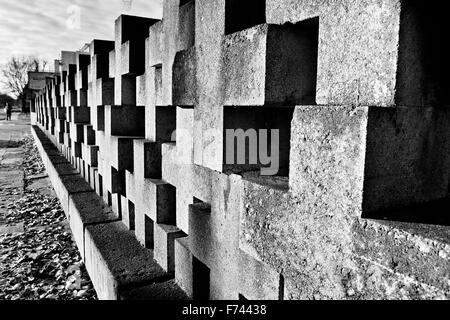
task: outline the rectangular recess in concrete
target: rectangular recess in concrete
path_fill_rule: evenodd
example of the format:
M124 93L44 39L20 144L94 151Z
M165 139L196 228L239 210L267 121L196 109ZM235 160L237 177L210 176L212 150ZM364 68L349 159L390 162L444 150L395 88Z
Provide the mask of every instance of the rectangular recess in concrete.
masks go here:
M176 128L176 106L156 106L156 140L159 142L167 142L176 141L174 135Z
M197 63L196 50L195 46L190 48L176 53L174 62L172 75L173 79L172 86L172 101L175 106L186 108L193 107L197 101Z
M108 134L118 136L124 136L145 137L145 107L143 106L118 105L110 106L109 105L104 107L104 117L105 133Z
M193 295L193 299L199 301L204 301L209 300L210 294L210 269L204 264L194 256L192 262L192 273Z
M132 75L122 75L121 78L121 84L120 88L115 88L117 91L117 89L121 90L121 104L124 105L130 105L128 106L136 105L136 77Z
M157 191L157 205L156 222L169 225L176 225L176 188L170 184L166 184L158 187L156 193Z
M162 179L162 170L161 143L144 140L134 140L134 148L133 152L134 156L134 171L138 177L154 179Z
M212 239L211 220L211 205L201 201L189 205L189 231L190 249L193 255L204 262L208 264L211 262L212 252L214 249L211 243Z
M274 170L268 170L273 172L269 175L284 176L288 176L289 172L290 142L291 128L291 124L294 108L262 107L224 107L224 138L223 155L224 171L236 173L250 171L255 171L259 169L274 166Z
M113 193L117 193L126 196L126 190L125 171L123 170L117 170L113 167L111 167L111 192Z
M114 103L114 94L115 86L114 79L112 78L100 78L102 79L97 79L95 84L96 86L96 105L113 105Z
M448 75L450 71L450 63L446 54L447 50L444 38L448 38L449 34L446 24L446 11L443 5L429 6L426 2L415 0L403 2L400 18L399 51L397 73L397 86L395 94L395 101L397 105L410 106L448 106L450 102L450 81Z
M222 59L221 74L223 79L224 105L243 105L280 106L311 105L316 104L316 96L318 57L319 19L315 18L294 24L274 25L264 24L224 37L222 44Z
M92 126L90 125L86 125L82 127L84 128L84 137L85 141L82 142L84 142L88 145L95 145L95 131L94 131Z

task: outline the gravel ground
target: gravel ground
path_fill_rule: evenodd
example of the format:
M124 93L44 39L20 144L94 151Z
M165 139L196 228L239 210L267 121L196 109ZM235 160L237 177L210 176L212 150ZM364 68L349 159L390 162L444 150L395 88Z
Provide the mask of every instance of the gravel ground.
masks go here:
M25 177L24 190L19 190L15 188L7 188L0 191L0 197L6 197L12 201L6 201L6 210L0 219L4 225L12 225L14 230L9 233L0 234L0 299L13 300L59 299L64 300L90 300L97 299L97 297L71 234L65 215L59 203L58 199L28 188L34 178L42 178L46 172L32 138L27 137L21 143L24 150L23 168Z

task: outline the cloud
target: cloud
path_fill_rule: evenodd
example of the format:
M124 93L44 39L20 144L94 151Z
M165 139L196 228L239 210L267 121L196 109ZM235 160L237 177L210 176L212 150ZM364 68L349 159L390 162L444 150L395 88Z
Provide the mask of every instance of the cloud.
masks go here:
M37 55L49 61L59 58L61 50L69 50L74 51L79 49L94 38L99 39L113 40L114 34L114 21L121 13L161 19L162 15L162 0L33 0L2 0L0 8L0 65L4 64L14 55L26 56L31 55Z

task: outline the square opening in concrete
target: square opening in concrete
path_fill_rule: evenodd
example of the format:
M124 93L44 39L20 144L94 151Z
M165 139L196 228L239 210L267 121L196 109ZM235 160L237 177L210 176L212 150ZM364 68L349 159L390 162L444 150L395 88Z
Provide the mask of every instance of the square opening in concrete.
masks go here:
M76 76L77 70L77 66L74 64L70 64L69 67L69 71L67 75L67 91L75 90Z
M316 105L316 100L318 57L319 35L319 18L313 18L294 24L288 23L282 26L270 26L267 37L265 96L265 100L266 104L301 105Z
M135 16L125 15L121 15L115 24L121 23L121 45L128 41L145 41L149 34L149 30L150 26L157 22L158 20Z
M209 300L210 294L210 270L208 267L195 257L193 257L192 264L193 289L193 300L202 301Z
M157 142L176 142L175 132L176 130L176 106L156 106L156 138Z
M157 223L160 223L168 225L176 226L176 187L169 184L165 184L162 188L158 188L157 201Z
M313 18L295 24L287 23L283 25L266 24L257 26L242 32L224 37L222 56L222 70L224 97L225 105L234 106L279 106L316 105L318 54L319 28L319 18Z
M250 171L260 171L261 175L268 176L281 176L285 177L289 175L290 140L291 134L291 124L294 108L292 107L277 108L265 107L225 107L224 114L224 138L223 155L224 172L229 172L240 173Z
M225 5L225 33L226 35L246 29L266 22L266 0L226 0Z
M126 187L125 170L117 170L113 167L111 167L111 188L112 193L116 193L120 195L122 195L126 197Z
M133 75L122 75L122 82L120 90L121 90L122 104L123 105L136 105L136 77Z
M400 37L397 79L396 104L404 106L446 106L450 104L450 80L448 76L450 72L450 62L447 56L446 39L449 34L447 23L447 11L442 3L431 6L424 1L416 0L402 1L402 8L400 20Z

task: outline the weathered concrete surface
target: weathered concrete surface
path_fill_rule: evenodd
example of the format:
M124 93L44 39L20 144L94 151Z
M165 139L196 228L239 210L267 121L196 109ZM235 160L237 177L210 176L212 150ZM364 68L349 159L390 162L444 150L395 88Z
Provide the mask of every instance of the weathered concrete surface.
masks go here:
M116 221L120 218L109 208L105 205L99 196L97 196L94 191L82 193L74 194L69 197L68 214L69 216L70 226L82 257L84 259L84 233L87 225Z
M131 232L120 222L113 222L105 224L87 226L85 236L85 259L86 267L91 277L100 299L118 299L122 291L142 283L157 282L161 282L170 278L156 262L153 258L153 254L151 250L146 249L141 246Z
M260 260L283 273L285 281L285 289L284 294L286 299L413 299L448 298L449 289L448 227L420 225L414 228L404 228L403 224L386 224L382 222L363 219L351 215L351 211L335 210L328 213L325 206L308 206L308 202L289 192L276 190L246 181L244 186L245 198L241 211L240 248L255 258Z
M450 136L448 126L450 115L445 109L429 108L414 108L398 107L394 109L371 107L296 107L292 131L289 184L293 192L306 203L310 203L321 208L323 214L335 215L339 212L359 216L368 216L375 211L390 208L416 204L447 197L450 169L447 158Z
M189 239L185 237L186 238L181 238L175 239L174 251L176 264L175 265L175 281L186 294L189 298L193 296L193 285L192 264L193 258L191 253L189 249Z
M442 74L449 69L438 37L446 19L427 20L426 14L443 16L416 1L366 0L323 1L291 0L246 1L226 0L185 2L166 0L162 21L121 15L117 20L115 42L92 42L89 65L76 58L80 54L64 52L60 78L51 79L45 92L35 100L36 121L56 148L49 149L46 163L63 164L58 149L124 224L124 229L136 238L166 270L175 271L175 280L189 297L214 299L263 298L271 299L448 298L445 227L425 226L430 224L450 225L446 212L436 208L448 204L450 120L446 110L448 81ZM280 154L277 176L260 175L261 163L226 166L226 129L279 129L280 141L269 140ZM116 280L98 281L105 294L117 297ZM84 114L86 90L90 124L71 116L74 111ZM416 229L399 224L386 225L370 218L418 223ZM52 89L59 85L59 102L68 108L64 116ZM103 259L92 269L107 273ZM61 167L62 179L71 180L71 172ZM439 253L420 245L432 241ZM66 116L63 123L54 120ZM85 71L89 74L86 88Z
M162 268L167 272L173 273L175 270L175 262L174 243L175 239L186 236L187 235L174 225L161 224L157 223L154 227L154 253L155 259Z
M318 20L310 20L295 26L280 26L263 24L246 30L226 36L223 43L222 71L221 73L224 78L224 105L240 106L247 105L251 106L260 105L290 105L311 104L315 103L315 95L317 67Z
M401 1L382 0L384 1L370 0L359 1L349 0L342 1L284 0L267 0L266 14L268 23L282 24L288 22L294 23L319 16L320 26L318 53L317 88L317 103L323 105L345 104L391 106L395 104L396 75L400 26Z

